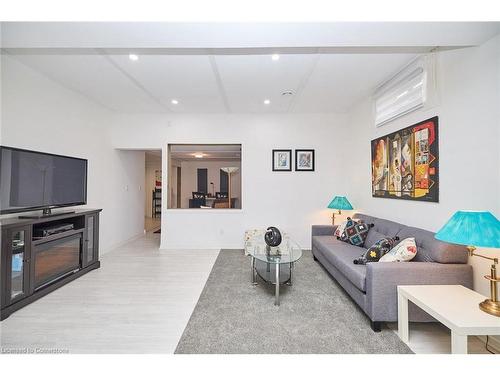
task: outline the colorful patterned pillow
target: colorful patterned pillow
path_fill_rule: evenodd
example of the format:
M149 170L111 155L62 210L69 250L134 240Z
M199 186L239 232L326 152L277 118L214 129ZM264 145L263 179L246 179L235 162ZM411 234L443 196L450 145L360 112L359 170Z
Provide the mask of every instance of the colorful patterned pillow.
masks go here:
M415 238L406 238L399 243L380 259L380 262L405 262L409 261L415 257L417 253L417 248Z
M346 218L348 219L344 221L339 224L336 229L334 233L334 236L339 240L342 235L348 222L352 220L354 220L349 217Z
M373 224L368 224L361 221L357 222L351 219L348 222L339 240L349 243L353 245L362 247L370 229L370 228L374 226Z
M366 251L363 255L353 261L354 265L355 264L363 265L369 262L376 262L380 260L384 255L390 251L396 241L399 240L399 237L389 238L391 237L387 237L379 240L373 245L368 249Z

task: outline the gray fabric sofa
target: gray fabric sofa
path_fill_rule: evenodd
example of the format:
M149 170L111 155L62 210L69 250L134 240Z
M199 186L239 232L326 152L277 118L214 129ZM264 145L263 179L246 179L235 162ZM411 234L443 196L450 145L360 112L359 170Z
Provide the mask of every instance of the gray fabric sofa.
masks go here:
M353 217L375 225L369 232L363 248L351 245L338 240L333 235L336 226L330 225L312 225L312 252L315 260L319 261L323 266L344 289L367 315L371 319L373 331L380 331L382 322L397 322L397 285L438 284L460 284L472 289L472 267L467 264L467 251L465 247L445 243L435 239L432 232L391 221L356 213ZM417 248L417 255L411 262L385 263L374 262L363 265L353 265L353 260L361 255L378 240L386 236L397 236L402 240L409 237L415 237ZM433 321L433 318L411 303L409 310L409 320L422 322Z

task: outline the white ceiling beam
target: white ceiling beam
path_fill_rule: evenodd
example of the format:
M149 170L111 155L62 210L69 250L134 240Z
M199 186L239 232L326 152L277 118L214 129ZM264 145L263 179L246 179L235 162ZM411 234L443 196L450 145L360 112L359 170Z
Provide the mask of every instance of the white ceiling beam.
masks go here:
M279 47L257 48L112 48L100 49L101 53L109 55L128 55L132 53L139 55L149 56L160 55L194 56L201 55L216 56L231 55L244 56L249 55L271 55L277 53L281 55L294 54L396 54L419 53L426 53L432 50L440 51L471 47L463 45L464 46L393 46L351 47ZM93 48L4 48L1 50L14 55L94 55L96 50Z
M209 23L111 22L2 22L1 44L3 48L177 48L207 49L220 48L249 48L358 47L387 47L472 46L481 44L500 32L500 22L345 22L323 23Z

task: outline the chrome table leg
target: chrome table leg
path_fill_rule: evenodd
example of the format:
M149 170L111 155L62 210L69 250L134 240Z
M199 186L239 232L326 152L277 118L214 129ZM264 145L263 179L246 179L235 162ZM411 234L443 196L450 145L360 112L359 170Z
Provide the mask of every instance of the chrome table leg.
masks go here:
M255 285L257 284L256 279L255 271L256 273L255 266L255 259L252 255L251 264L251 282L254 286Z
M276 280L275 291L275 305L278 306L280 305L279 287L280 283L279 275L280 271L280 265L278 262L276 265L276 277L275 282Z

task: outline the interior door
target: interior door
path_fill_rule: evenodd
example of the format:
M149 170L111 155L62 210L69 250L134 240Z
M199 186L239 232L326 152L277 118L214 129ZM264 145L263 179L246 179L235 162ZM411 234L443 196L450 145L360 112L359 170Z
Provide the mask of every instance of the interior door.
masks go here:
M197 171L197 192L204 193L208 193L208 169L206 168L198 168Z
M223 193L228 193L229 176L227 172L226 172L221 169L220 172L220 192Z
M181 189L182 188L181 181L181 175L182 177L181 171L181 167L177 167L177 200L176 205L177 203L177 208L181 208Z

